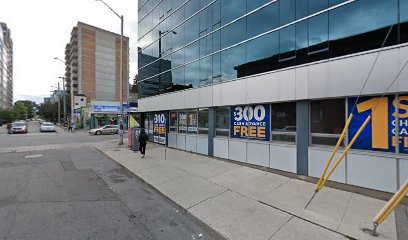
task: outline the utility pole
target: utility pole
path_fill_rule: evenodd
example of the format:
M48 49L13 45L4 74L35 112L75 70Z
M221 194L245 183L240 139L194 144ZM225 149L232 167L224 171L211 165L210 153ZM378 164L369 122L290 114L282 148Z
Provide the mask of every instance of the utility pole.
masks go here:
M65 82L65 77L60 77L58 78L62 79L63 83L62 90L63 88L63 120L65 123L66 119L66 97Z
M58 98L57 102L58 100L58 126L60 126L60 119L61 115L60 110L60 82L58 82L58 92L57 94Z
M120 136L119 145L123 145L124 125L124 121L123 102L123 25L124 19L123 15L120 15L113 10L109 5L102 0L95 0L101 2L113 12L116 16L120 18L121 24L121 30L120 49L120 98L120 113L119 126L119 130Z

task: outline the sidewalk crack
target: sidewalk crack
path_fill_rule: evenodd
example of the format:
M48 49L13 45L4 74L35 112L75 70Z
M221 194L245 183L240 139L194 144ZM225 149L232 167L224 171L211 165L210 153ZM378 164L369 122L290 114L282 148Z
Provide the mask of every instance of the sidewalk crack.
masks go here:
M345 209L343 214L341 218L341 220L337 228L336 227L337 232L340 228L343 222L343 220L344 218L350 203L352 198L354 194L350 194L350 197L348 201Z
M226 190L213 196L201 201L197 203L192 206L188 207L187 210L188 210L206 201L216 197L230 190L228 189L226 189Z
M292 215L287 221L283 224L274 232L270 238L267 239L270 240L282 229L282 228L292 220L295 216Z

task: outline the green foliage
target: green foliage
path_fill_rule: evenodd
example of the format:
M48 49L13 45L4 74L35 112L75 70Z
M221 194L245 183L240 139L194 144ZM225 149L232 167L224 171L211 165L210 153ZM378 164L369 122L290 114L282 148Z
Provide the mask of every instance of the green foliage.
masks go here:
M57 119L57 112L58 110L57 103L42 103L38 108L38 115L39 115L44 119L48 120L49 121L55 121L53 120Z
M17 116L18 119L23 120L27 119L28 115L28 109L25 104L24 104L21 102L16 102L14 106L14 111L16 112Z
M0 120L4 123L12 122L16 120L17 120L18 116L19 115L15 112L17 111L11 110L1 110L0 108Z
M36 108L38 107L36 103L28 100L23 100L21 101L17 101L15 104L15 105L19 104L23 104L27 109L27 118L34 118L36 114Z

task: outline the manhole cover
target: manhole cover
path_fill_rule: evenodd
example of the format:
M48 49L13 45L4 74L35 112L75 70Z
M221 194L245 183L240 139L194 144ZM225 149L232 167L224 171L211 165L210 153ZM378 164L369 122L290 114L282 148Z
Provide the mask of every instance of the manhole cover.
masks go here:
M38 158L44 156L41 154L36 154L34 155L28 155L24 157L27 159Z

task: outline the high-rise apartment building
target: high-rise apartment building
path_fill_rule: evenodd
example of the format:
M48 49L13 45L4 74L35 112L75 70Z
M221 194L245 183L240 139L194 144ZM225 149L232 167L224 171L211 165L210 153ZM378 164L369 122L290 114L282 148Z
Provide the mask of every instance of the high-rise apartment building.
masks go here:
M12 42L10 30L5 23L0 23L0 31L1 29L0 36L0 109L6 109L12 107L13 103L13 42Z
M69 65L66 66L67 91L70 91L70 81L72 76L73 83L74 94L82 94L86 96L88 102L95 101L120 101L120 35L108 31L80 22L76 26L72 29L70 42L66 45L65 54L65 60ZM123 42L123 99L125 103L128 97L129 55L128 37L124 37ZM73 67L71 70L69 64Z
M306 176L320 177L322 170L341 134L347 119L353 115L350 125L340 146L340 153L351 142L367 117L371 114L372 118L329 180L393 193L408 177L408 46L408 0L280 0L276 1L234 0L139 0L139 42L138 67L139 111L144 113L144 125L148 130L151 140L166 144L171 147Z

